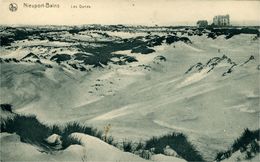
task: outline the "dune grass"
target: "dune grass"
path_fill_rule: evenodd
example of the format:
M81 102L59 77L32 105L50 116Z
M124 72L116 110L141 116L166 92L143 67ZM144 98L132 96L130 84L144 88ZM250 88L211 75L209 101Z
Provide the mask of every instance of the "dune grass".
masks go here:
M260 135L260 129L251 131L247 128L246 128L240 137L236 139L228 150L219 152L216 157L215 159L216 161L220 161L228 158L232 156L232 152L233 153L239 150L241 151L239 152L245 152L246 150L246 159L250 159L253 158L253 155L260 152L260 147L258 143L255 141L259 141Z
M152 154L164 154L164 150L166 146L170 146L174 150L176 151L179 156L186 160L191 161L203 161L202 157L191 143L187 140L186 136L180 133L174 133L166 135L159 137L154 137L147 141L137 143L130 141L124 140L121 145L117 141L116 143L114 139L111 135L105 138L103 132L91 127L86 126L81 124L77 122L70 122L63 125L50 125L44 124L39 121L36 116L32 115L23 115L14 113L9 111L9 110L3 110L15 115L13 118L8 118L4 121L1 121L1 132L14 133L20 136L21 141L27 143L34 145L39 147L41 152L49 152L63 150L71 145L76 144L81 144L80 139L72 138L70 135L73 133L81 133L93 136L98 138L104 141L109 144L119 148L123 151L132 153L138 155L143 158L150 159ZM50 143L47 139L49 137L54 134L59 136L61 143L57 142Z
M12 109L12 105L8 104L1 104L0 106L2 111L6 111L12 113L13 112Z
M49 128L38 121L35 116L27 116L17 115L12 119L8 119L3 125L1 122L1 132L15 133L19 135L21 139L22 142L31 143L37 145L46 149L48 149L46 141L44 139L48 137L50 134L51 133Z
M124 140L123 143L123 150L126 152L133 152L134 150L132 141L128 141Z
M129 141L125 140L122 142L121 149L122 150L126 152L130 152L140 156L141 157L145 159L150 159L153 154L165 154L165 148L168 146L178 154L178 156L188 161L204 161L204 160L201 154L196 150L195 146L190 143L185 135L181 133L170 133L172 134L168 134L158 137L153 137L147 141L136 143L132 141Z
M21 141L27 143L37 146L44 152L63 150L73 144L81 144L80 140L71 137L70 135L75 132L87 134L102 139L102 132L95 129L91 127L84 126L76 122L68 123L64 125L52 125L52 126L45 124L41 123L34 115L24 115L13 113L8 109L6 110L6 104L2 104L1 107L2 111L8 111L15 116L12 118L8 118L3 121L1 119L1 132L14 133L20 136ZM59 144L55 143L50 143L45 139L54 134L59 135L62 142L60 147L55 147ZM11 111L11 106L10 109Z
M153 150L153 152L156 154L164 154L164 149L168 146L175 151L179 156L188 161L204 161L204 160L201 154L196 150L195 146L190 143L185 135L181 133L172 133L159 137L154 137L147 141L146 141L145 145L145 149L148 150L154 149Z
M76 144L81 144L81 140L70 137L71 134L76 132L90 135L98 138L104 140L102 131L98 131L97 129L90 127L85 126L80 124L76 122L71 122L66 124L62 126L56 125L49 126L41 123L36 117L32 115L28 116L17 114L13 118L1 123L1 132L14 133L20 136L22 142L28 143L39 147L44 152L49 152L63 150L71 145ZM173 133L160 137L155 137L143 143L142 142L136 143L130 141L124 140L121 148L123 151L133 153L143 158L148 159L151 157L151 154L155 154L164 153L163 150L166 146L169 146L178 153L179 156L189 161L203 161L202 157L191 143L187 141L187 137L182 134L178 133ZM48 143L46 139L53 134L59 135L62 142L61 147L57 147L58 143ZM116 147L120 147L118 143L115 142L113 137L109 136L105 142L112 145Z
M61 136L62 143L62 147L58 149L62 150L73 144L80 144L80 141L74 139L69 136L70 134L66 132L68 130L62 130L57 126L51 126L45 125L39 122L35 115L26 116L17 114L11 119L7 119L7 121L3 122L1 122L1 132L14 133L15 133L20 136L21 141L27 143L31 143L29 144L35 145L42 149L42 151L48 152L57 150L55 144L48 143L46 139L53 134L57 134Z

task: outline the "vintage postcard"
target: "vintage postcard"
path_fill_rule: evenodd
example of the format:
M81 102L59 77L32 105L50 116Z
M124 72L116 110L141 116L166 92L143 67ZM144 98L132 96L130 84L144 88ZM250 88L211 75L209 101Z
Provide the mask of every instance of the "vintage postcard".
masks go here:
M0 143L0 162L51 161L68 162L138 162L233 161L260 161L260 123L259 119L260 99L260 1L256 0L0 0L0 117L1 124Z

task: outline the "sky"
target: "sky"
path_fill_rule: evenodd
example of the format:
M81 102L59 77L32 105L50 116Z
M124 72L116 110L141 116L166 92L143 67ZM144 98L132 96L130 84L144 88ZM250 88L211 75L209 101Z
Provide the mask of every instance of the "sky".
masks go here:
M115 24L138 25L195 25L197 20L206 19L210 24L215 15L219 15L230 14L231 24L236 25L260 25L260 0L249 0L245 1L241 0L0 0L0 25L71 25L94 24ZM41 4L43 3L58 4L60 8L28 8L24 7L24 3L31 4ZM15 3L19 6L16 12L10 12L9 7L10 3ZM89 6L86 8L78 8L81 6ZM72 8L72 6L77 6L77 8Z

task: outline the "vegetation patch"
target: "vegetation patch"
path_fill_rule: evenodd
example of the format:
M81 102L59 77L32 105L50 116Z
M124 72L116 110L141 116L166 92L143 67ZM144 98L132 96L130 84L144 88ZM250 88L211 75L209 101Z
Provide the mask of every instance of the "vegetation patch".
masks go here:
M246 156L244 160L249 160L253 158L258 152L259 154L260 147L258 142L260 137L260 129L252 131L247 128L246 128L240 137L236 139L228 150L219 152L214 160L219 161L230 158L234 152L239 151L246 154Z
M185 135L181 133L173 133L158 137L154 137L147 141L146 142L144 148L147 150L151 150L156 154L164 154L164 150L167 146L174 150L179 156L188 161L204 161L204 160L201 154L196 150L195 146L190 143Z
M2 104L1 107L2 111L7 111L15 116L12 118L8 118L3 121L1 119L1 132L14 133L20 136L21 141L27 143L37 146L44 152L51 152L56 151L63 150L74 144L81 144L81 141L70 136L73 133L81 133L93 136L105 141L105 142L121 149L126 152L130 152L139 156L146 159L150 159L151 155L156 154L165 154L165 148L169 148L173 150L177 153L179 157L189 161L203 161L202 157L193 145L189 142L184 134L180 133L174 133L166 135L159 137L154 137L147 141L143 142L136 143L131 141L124 140L121 144L114 141L114 138L110 136L104 135L103 132L91 127L85 126L80 124L76 122L71 122L64 125L48 125L40 123L36 117L32 115L29 116L17 114L12 112L12 106L7 104Z
M32 115L28 116L12 113L15 116L12 118L8 118L4 121L1 120L1 132L15 133L20 136L22 142L29 143L37 146L42 149L42 151L48 152L53 151L63 150L73 144L80 144L81 142L77 139L71 138L71 134L76 132L81 133L87 134L102 139L102 132L95 129L91 127L83 126L76 122L68 123L64 126L60 125L56 125L50 126L39 122L36 116ZM57 147L58 143L49 143L46 139L54 134L59 135L61 140L61 146ZM6 104L1 104L1 109L5 111L10 111L10 105Z

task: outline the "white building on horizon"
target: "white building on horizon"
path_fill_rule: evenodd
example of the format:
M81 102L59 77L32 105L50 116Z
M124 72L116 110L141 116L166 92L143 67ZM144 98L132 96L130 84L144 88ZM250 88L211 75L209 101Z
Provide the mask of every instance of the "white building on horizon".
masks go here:
M213 24L217 26L229 26L230 24L230 17L227 13L227 15L220 15L214 16L213 20Z

